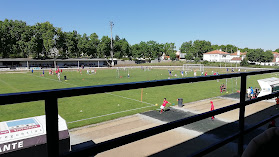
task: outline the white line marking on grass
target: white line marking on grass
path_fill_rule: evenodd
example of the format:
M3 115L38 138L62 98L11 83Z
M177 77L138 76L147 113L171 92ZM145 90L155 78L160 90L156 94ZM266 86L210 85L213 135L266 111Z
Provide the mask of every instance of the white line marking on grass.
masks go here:
M1 79L0 80L1 82L7 85L13 89L17 92L21 92L19 90L8 83L4 81Z
M147 106L139 108L132 109L123 111L116 112L108 114L98 116L94 117L86 118L87 119L82 119L74 121L68 122L66 123L74 123L87 120L98 118L108 116L117 114L131 111L142 109L144 108L153 107L154 105L150 106Z
M58 82L64 83L70 85L77 86L77 87L79 86L71 83L69 83L62 81L58 81L60 80L53 79L46 77L39 76L30 74L28 74L26 75L33 76L46 79Z
M110 93L105 93L107 94L119 97L130 100L136 101L142 103L148 104L149 105L153 105L153 106L155 105L147 102L141 101L134 99L122 96Z
M119 97L122 98L134 101L146 104L150 105L149 106L145 106L140 108L138 108L122 111L112 113L98 116L94 117L86 118L87 119L82 119L70 122L66 122L69 123L73 123L87 120L103 117L116 114L132 111L141 109L150 107L154 107L156 105L146 102L142 102L138 100L122 96L110 93L104 93L106 94ZM70 85L79 86L74 84L58 81L60 80L58 80L52 79L44 77L34 75L30 74L28 74L26 75L35 76L41 78L49 79L50 80L57 81L63 83L65 83Z

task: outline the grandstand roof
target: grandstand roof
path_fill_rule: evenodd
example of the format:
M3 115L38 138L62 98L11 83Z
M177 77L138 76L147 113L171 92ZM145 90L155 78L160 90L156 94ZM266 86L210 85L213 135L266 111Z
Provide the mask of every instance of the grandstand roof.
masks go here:
M6 61L36 61L36 62L40 61L38 62L43 61L41 62L46 61L104 61L109 60L111 59L99 58L90 59L82 58L78 58L62 59L39 59L23 58L2 58L1 60L0 58L0 62L3 61L1 62ZM114 58L113 60L118 60Z

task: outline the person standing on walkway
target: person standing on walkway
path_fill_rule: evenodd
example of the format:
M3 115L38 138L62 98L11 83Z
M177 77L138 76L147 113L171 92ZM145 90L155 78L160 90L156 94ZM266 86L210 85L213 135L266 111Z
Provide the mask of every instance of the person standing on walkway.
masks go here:
M279 97L278 97L274 100L276 100L276 109L278 109L279 105Z
M254 92L252 86L251 88L250 99L253 99L254 97Z
M250 98L251 88L250 86L247 90L247 98Z
M210 101L211 105L211 111L215 110L214 109L214 106L212 101ZM216 118L213 116L210 118L213 120Z
M165 99L167 98L164 98L163 104L162 104L160 108L161 108L160 114L163 112L167 103L170 104L172 104Z

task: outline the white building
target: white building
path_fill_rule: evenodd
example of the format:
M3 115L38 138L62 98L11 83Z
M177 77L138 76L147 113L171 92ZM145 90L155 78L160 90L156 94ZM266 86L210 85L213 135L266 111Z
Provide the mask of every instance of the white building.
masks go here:
M217 62L229 62L231 58L230 53L225 52L218 50L213 50L215 51L211 51L203 54L203 59L204 61Z
M234 53L230 53L224 52L220 50L213 50L215 51L211 51L203 54L203 60L206 60L212 62L212 61L219 62L232 62L239 63L246 57L246 53L241 53L238 49L238 51Z

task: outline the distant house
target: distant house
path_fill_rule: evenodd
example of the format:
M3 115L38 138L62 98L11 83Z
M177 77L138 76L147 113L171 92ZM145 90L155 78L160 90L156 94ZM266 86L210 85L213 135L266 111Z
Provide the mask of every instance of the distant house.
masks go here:
M272 52L272 53L274 57L272 62L277 63L279 63L279 53L277 52Z
M217 62L227 62L231 59L230 54L230 53L225 52L218 50L213 50L215 51L211 51L203 54L203 59L204 61Z
M236 50L238 51L230 54L231 59L230 62L239 63L245 58L247 53L245 53L247 52L243 53L238 50Z
M234 62L238 63L242 61L246 56L246 53L243 53L238 50L237 52L233 53L224 52L220 50L213 50L215 51L211 51L203 54L203 60L209 61L211 62L215 61L216 62Z

